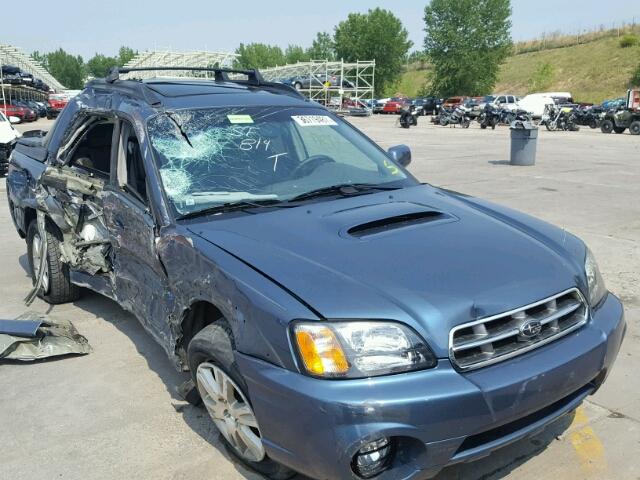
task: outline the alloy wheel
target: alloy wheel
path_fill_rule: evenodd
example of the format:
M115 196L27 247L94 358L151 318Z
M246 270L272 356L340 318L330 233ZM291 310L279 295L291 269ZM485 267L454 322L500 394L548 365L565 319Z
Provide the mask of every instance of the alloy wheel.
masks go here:
M32 263L36 279L38 278L39 274L40 265L42 252L42 239L39 233L37 233L33 236L32 245ZM46 294L49 288L49 277L48 266L45 262L45 271L44 271L41 285L42 291Z
M198 389L204 404L215 425L240 457L251 462L259 462L264 459L265 453L256 419L253 411L244 394L234 381L221 369L212 363L204 362L198 366L196 377Z

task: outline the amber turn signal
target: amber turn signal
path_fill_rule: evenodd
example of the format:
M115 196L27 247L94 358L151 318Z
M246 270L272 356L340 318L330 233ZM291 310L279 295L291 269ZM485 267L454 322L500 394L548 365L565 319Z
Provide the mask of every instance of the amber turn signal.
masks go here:
M294 329L296 342L300 356L306 369L310 374L318 376L340 376L346 374L349 369L349 364L342 348L333 331L328 327L321 325L315 325L305 324L303 325L297 325Z

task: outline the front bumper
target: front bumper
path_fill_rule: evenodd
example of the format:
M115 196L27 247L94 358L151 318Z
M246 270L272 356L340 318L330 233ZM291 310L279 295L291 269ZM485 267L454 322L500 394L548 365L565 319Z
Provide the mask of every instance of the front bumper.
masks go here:
M267 453L271 458L313 478L324 480L358 478L351 471L351 458L364 443L383 436L396 438L398 446L391 468L375 478L382 480L430 478L447 465L479 458L498 448L539 431L547 424L574 409L601 385L613 364L626 330L622 304L610 293L607 298L591 315L589 322L578 331L516 358L464 374L455 371L448 359L441 359L435 369L370 379L335 381L315 379L277 367L249 356L238 354L238 365L246 380Z

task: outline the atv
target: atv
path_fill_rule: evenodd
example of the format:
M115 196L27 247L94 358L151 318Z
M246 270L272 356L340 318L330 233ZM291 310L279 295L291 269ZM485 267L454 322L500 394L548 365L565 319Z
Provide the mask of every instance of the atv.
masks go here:
M628 127L630 133L633 135L640 135L640 111L628 109L615 110L611 110L606 113L600 125L602 133L609 133L614 132L621 135Z

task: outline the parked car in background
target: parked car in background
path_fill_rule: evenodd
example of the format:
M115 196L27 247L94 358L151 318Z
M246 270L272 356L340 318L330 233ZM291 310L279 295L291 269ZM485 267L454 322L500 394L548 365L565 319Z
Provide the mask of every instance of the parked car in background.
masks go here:
M613 109L614 110L625 106L626 102L626 98L624 97L618 97L620 98L606 100L602 102L601 106L605 111Z
M424 115L434 115L437 111L437 103L435 97L419 97L414 99L412 103L416 108L416 114L421 116Z
M2 113L0 113L0 176L4 176L7 172L10 155L15 145L16 141L21 135L13 126L9 118L8 118ZM15 116L10 118L16 118Z
M568 92L544 92L542 93L536 93L527 95L517 102L517 108L529 112L535 120L543 117L547 105L558 105L569 104L573 102L572 94Z
M15 106L20 106L26 109L28 109L34 112L37 118L46 116L46 107L40 107L35 101L29 100L17 100L13 102Z
M442 104L442 108L443 107L447 109L452 109L457 107L463 104L463 102L469 97L463 96L453 96L455 97L450 97L445 100Z
M0 104L0 112L4 113L5 117L14 116L20 119L20 122L30 122L36 120L37 116L35 112L29 108L13 104Z
M249 467L273 479L292 478L294 470L314 479L420 480L434 476L447 465L485 457L494 450L535 434L576 408L603 384L613 365L627 329L621 300L607 290L594 257L583 241L566 230L485 200L419 182L407 169L412 152L402 144L385 151L338 116L283 85L265 82L252 70L245 81L196 79L95 80L65 108L46 138L20 139L11 157L6 187L13 224L23 239L35 293L51 304L73 302L85 287L113 299L139 319L179 371L190 371L195 388L191 392L228 448Z
M13 84L18 85L22 83L21 70L20 68L10 65L1 65L0 70L2 77L2 82L6 84Z
M46 119L52 119L56 118L59 114L64 108L68 102L68 97L63 94L50 94L48 100L48 105L46 111Z
M390 114L400 114L403 107L407 106L410 103L407 98L399 97L393 97L387 102L385 104L383 108L383 113Z
M389 99L374 99L372 103L372 112L375 114L383 113L383 110L386 103Z
M293 77L282 81L281 83L291 86L298 90L314 88L334 88L338 87L347 88L355 88L355 85L349 80L343 77L341 81L339 76L332 74L320 74L316 75L308 75Z

